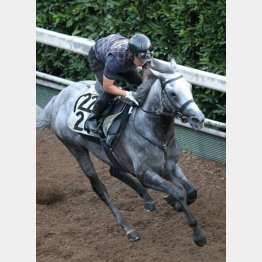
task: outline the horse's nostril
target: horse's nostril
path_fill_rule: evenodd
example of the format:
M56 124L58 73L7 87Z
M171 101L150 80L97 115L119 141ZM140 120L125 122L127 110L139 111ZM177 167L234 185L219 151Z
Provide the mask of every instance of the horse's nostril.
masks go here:
M201 122L196 118L192 118L191 120L196 123L197 123Z
M193 117L195 118L190 119L197 124L203 124L205 119L203 118L204 119L200 119Z

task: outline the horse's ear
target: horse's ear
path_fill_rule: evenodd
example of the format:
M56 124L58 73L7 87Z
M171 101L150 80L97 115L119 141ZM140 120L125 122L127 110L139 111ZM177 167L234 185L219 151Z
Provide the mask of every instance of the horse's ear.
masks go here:
M161 78L162 76L163 75L159 72L151 68L149 68L150 72L155 76L158 78Z
M170 62L172 67L175 69L177 68L177 66L176 62L174 58L173 59L172 57Z

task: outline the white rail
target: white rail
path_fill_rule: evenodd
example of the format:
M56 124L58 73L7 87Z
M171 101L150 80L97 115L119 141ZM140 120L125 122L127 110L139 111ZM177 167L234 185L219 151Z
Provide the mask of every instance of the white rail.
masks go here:
M90 39L83 38L75 36L70 36L63 34L44 29L36 27L36 41L40 43L67 50L76 53L84 55L88 55L88 52L91 47L95 44L95 41Z
M192 68L179 65L178 66L178 67L180 71L187 80L188 81L192 84L205 87L208 88L222 92L226 92L226 77L219 75L199 70Z

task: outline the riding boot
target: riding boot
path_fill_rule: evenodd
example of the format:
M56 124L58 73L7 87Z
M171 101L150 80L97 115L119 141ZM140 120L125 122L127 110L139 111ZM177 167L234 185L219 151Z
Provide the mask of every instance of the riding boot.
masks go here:
M109 102L106 102L98 98L95 104L94 105L92 112L91 112L86 121L84 127L84 129L88 131L92 131L94 133L98 132L97 131L98 125L98 121L102 114L109 104Z

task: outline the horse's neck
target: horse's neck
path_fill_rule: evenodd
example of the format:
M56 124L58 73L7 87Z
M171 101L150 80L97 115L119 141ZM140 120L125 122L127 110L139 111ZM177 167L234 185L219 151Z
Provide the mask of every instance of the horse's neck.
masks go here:
M161 84L159 79L156 79L153 84L150 88L150 90L145 101L143 105L143 109L147 110L148 111L153 111L162 110L163 108L161 101L161 88L160 86Z

